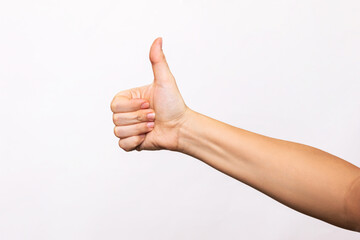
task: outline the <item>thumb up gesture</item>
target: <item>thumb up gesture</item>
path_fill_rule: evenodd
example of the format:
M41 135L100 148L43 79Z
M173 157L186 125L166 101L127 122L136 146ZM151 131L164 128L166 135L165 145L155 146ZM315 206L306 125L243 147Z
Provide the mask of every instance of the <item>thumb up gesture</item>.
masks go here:
M166 149L176 151L178 148L179 131L181 126L184 122L189 109L184 102L176 84L175 78L171 73L164 54L162 50L162 38L157 38L151 46L149 55L152 66L154 76L154 80L151 84L122 91L115 95L111 103L111 109L113 113L113 121L115 125L114 133L119 139L119 146L126 151L139 150L155 150Z

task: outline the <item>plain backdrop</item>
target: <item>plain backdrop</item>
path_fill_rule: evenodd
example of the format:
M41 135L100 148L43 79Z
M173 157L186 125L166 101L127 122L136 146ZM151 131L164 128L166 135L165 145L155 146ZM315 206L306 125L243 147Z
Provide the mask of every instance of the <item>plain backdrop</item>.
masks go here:
M110 102L118 91L150 83L153 78L148 56L151 43L158 36L163 37L165 54L186 104L194 110L230 124L265 135L307 144L329 152L360 166L360 4L359 0L251 1L189 1L57 0L11 1L1 0L0 8L0 239L112 240L219 239L308 239L339 239L346 240L359 239L359 234L338 228L296 212L248 186L213 169L199 160L174 152L125 152L119 148L114 135Z

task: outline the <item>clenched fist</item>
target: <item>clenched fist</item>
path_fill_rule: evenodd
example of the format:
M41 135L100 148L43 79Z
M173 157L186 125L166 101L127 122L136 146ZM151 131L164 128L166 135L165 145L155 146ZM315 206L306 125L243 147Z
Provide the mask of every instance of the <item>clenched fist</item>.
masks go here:
M152 44L149 55L154 75L154 80L151 84L122 91L117 94L112 101L111 105L111 109L113 113L113 121L115 125L114 134L121 139L119 141L119 146L126 151L139 150L160 150L158 149L178 150L179 129L186 119L186 116L189 109L184 102L176 84L175 78L173 76L166 61L165 56L162 50L162 38L157 38Z

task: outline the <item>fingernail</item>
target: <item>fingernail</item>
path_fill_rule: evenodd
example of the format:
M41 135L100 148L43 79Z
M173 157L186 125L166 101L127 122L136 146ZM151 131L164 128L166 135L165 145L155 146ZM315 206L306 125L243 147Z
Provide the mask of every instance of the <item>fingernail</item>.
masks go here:
M148 102L144 102L143 104L142 102L141 108L144 109L149 107L150 106Z
M155 113L151 112L153 113L148 113L147 116L148 120L154 120L155 118Z
M148 122L147 125L147 127L152 128L154 127L154 122Z

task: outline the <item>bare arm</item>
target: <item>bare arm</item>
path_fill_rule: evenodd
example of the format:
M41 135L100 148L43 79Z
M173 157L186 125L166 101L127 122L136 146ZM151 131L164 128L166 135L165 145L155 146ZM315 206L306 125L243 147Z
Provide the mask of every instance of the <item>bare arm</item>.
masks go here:
M335 156L310 146L268 137L237 128L205 116L189 109L187 119L179 130L179 151L200 159L207 164L236 179L255 188L282 203L296 210L340 227L360 231L360 169L353 165Z
M150 51L150 59L154 75L154 80L151 84L144 86L122 91L115 96L111 104L111 108L113 112L114 130L115 135L120 138L119 146L126 151L139 150L154 150L165 149L185 153L198 159L226 174L266 194L276 200L296 210L340 227L360 232L360 169L346 161L335 156L315 148L301 144L285 141L264 136L241 129L221 122L205 116L192 110L185 104L177 87L175 79L171 73L162 50L162 39L158 38L154 42Z

